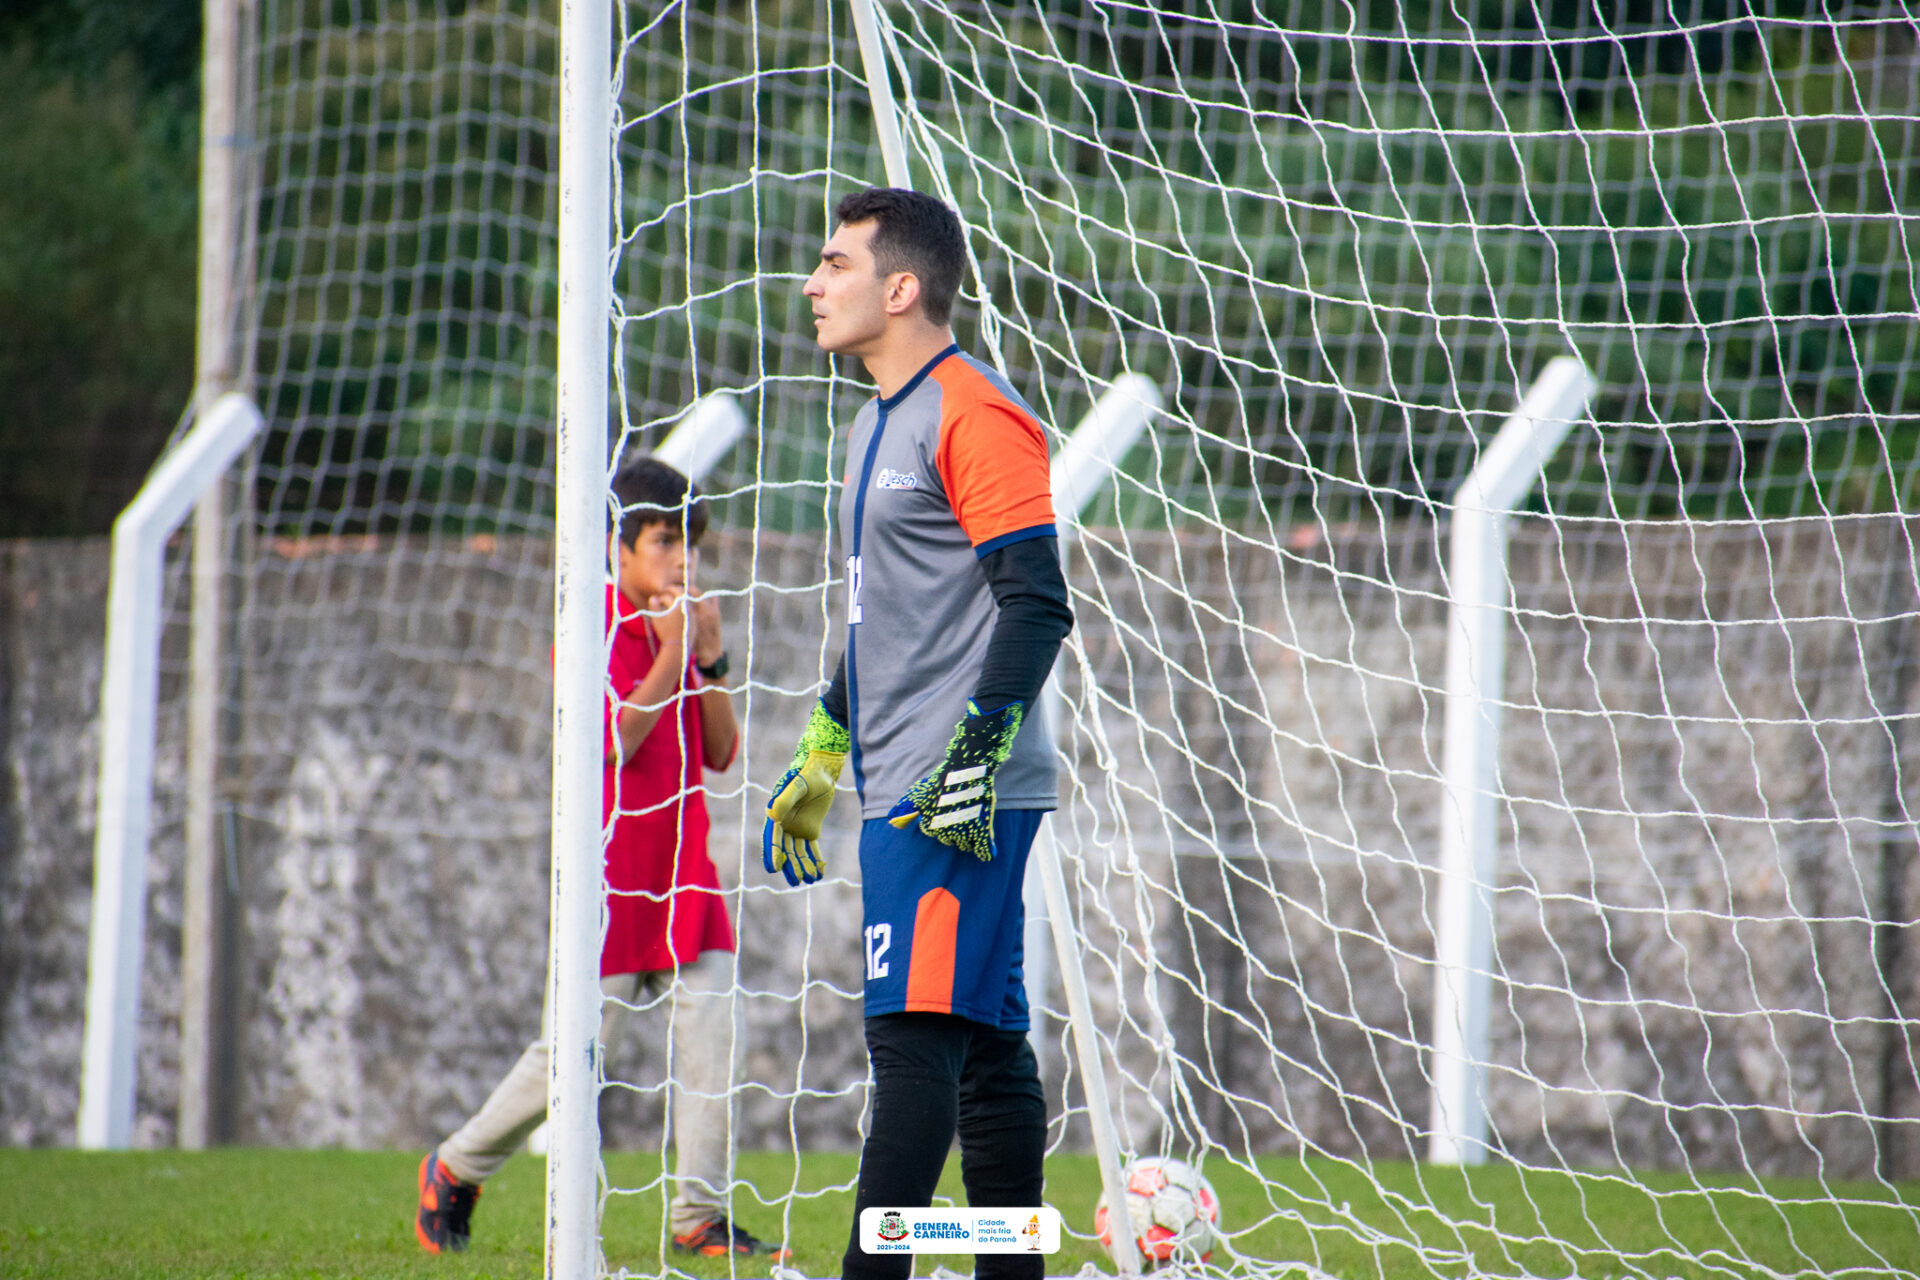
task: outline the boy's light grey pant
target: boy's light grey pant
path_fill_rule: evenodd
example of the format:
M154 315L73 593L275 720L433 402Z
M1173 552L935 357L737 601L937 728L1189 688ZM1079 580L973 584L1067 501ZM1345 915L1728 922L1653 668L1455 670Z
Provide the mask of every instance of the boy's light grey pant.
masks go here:
M744 1038L740 1004L732 995L733 953L709 950L682 968L603 977L602 1045L609 1044L634 1006L671 995L658 1012L666 1018L669 1078L672 1082L671 1131L676 1154L672 1230L678 1235L726 1212L724 1198L731 1182L731 1091ZM490 1177L546 1118L550 1051L545 1036L530 1044L478 1112L436 1149L440 1162L459 1180L478 1183Z

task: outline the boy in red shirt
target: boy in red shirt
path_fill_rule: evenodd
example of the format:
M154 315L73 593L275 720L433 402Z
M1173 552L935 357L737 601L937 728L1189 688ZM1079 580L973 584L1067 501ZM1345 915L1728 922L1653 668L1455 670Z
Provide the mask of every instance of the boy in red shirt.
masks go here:
M642 458L623 467L612 483L621 505L617 584L608 587L609 662L603 814L610 832L606 846L607 922L601 969L605 1002L600 1041L609 1043L628 1009L670 993L676 1191L670 1210L675 1251L709 1255L788 1254L729 1221L724 1203L731 1184L730 1094L743 1043L743 1028L731 995L734 937L711 857L702 768L728 768L738 745L738 723L723 682L728 672L716 602L693 597L695 548L706 527L707 511L686 476L653 458ZM416 1234L428 1252L461 1251L469 1243L471 1210L484 1182L546 1117L549 1049L544 1036L529 1045L477 1114L422 1160Z

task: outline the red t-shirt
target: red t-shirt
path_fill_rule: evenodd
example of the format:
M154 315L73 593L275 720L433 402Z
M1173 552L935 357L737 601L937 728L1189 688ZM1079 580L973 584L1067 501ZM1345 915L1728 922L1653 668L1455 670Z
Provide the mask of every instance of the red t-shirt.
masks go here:
M606 864L608 920L601 965L602 976L671 968L695 960L704 950L734 951L735 942L715 867L707 851L710 822L702 786L702 735L697 696L699 681L690 659L682 693L663 711L632 757L618 768L608 759L603 780L603 822L607 824ZM614 744L616 706L650 670L660 647L648 620L610 584L608 591L609 624L615 626L609 659L609 709L603 753Z

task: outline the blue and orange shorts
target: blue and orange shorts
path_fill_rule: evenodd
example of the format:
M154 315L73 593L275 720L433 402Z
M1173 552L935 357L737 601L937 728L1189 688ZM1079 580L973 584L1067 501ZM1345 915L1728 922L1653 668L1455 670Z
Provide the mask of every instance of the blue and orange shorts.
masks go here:
M947 1013L1006 1030L1028 1030L1029 1018L1023 975L1024 869L1045 810L1000 810L994 817L996 856L989 863L930 838L915 826L898 830L883 818L868 819L862 826L860 846L864 924L865 1016L905 1012Z

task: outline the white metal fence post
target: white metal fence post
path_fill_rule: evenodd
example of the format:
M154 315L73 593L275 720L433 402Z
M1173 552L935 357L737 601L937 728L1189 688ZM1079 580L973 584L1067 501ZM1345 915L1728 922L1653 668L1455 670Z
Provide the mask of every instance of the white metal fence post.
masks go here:
M191 507L259 433L261 415L246 397L233 392L216 401L162 460L114 526L101 704L101 747L96 818L95 860L78 1142L84 1148L123 1148L130 1143L134 1115L139 999L158 685L158 653L165 544Z
M1432 1051L1429 1157L1440 1164L1480 1163L1487 1153L1485 1080L1492 957L1492 894L1497 862L1497 774L1509 586L1506 557L1509 519L1587 403L1595 384L1579 360L1564 355L1551 360L1460 486L1453 508L1448 567L1451 601L1446 678L1443 761L1444 807L1441 824Z

